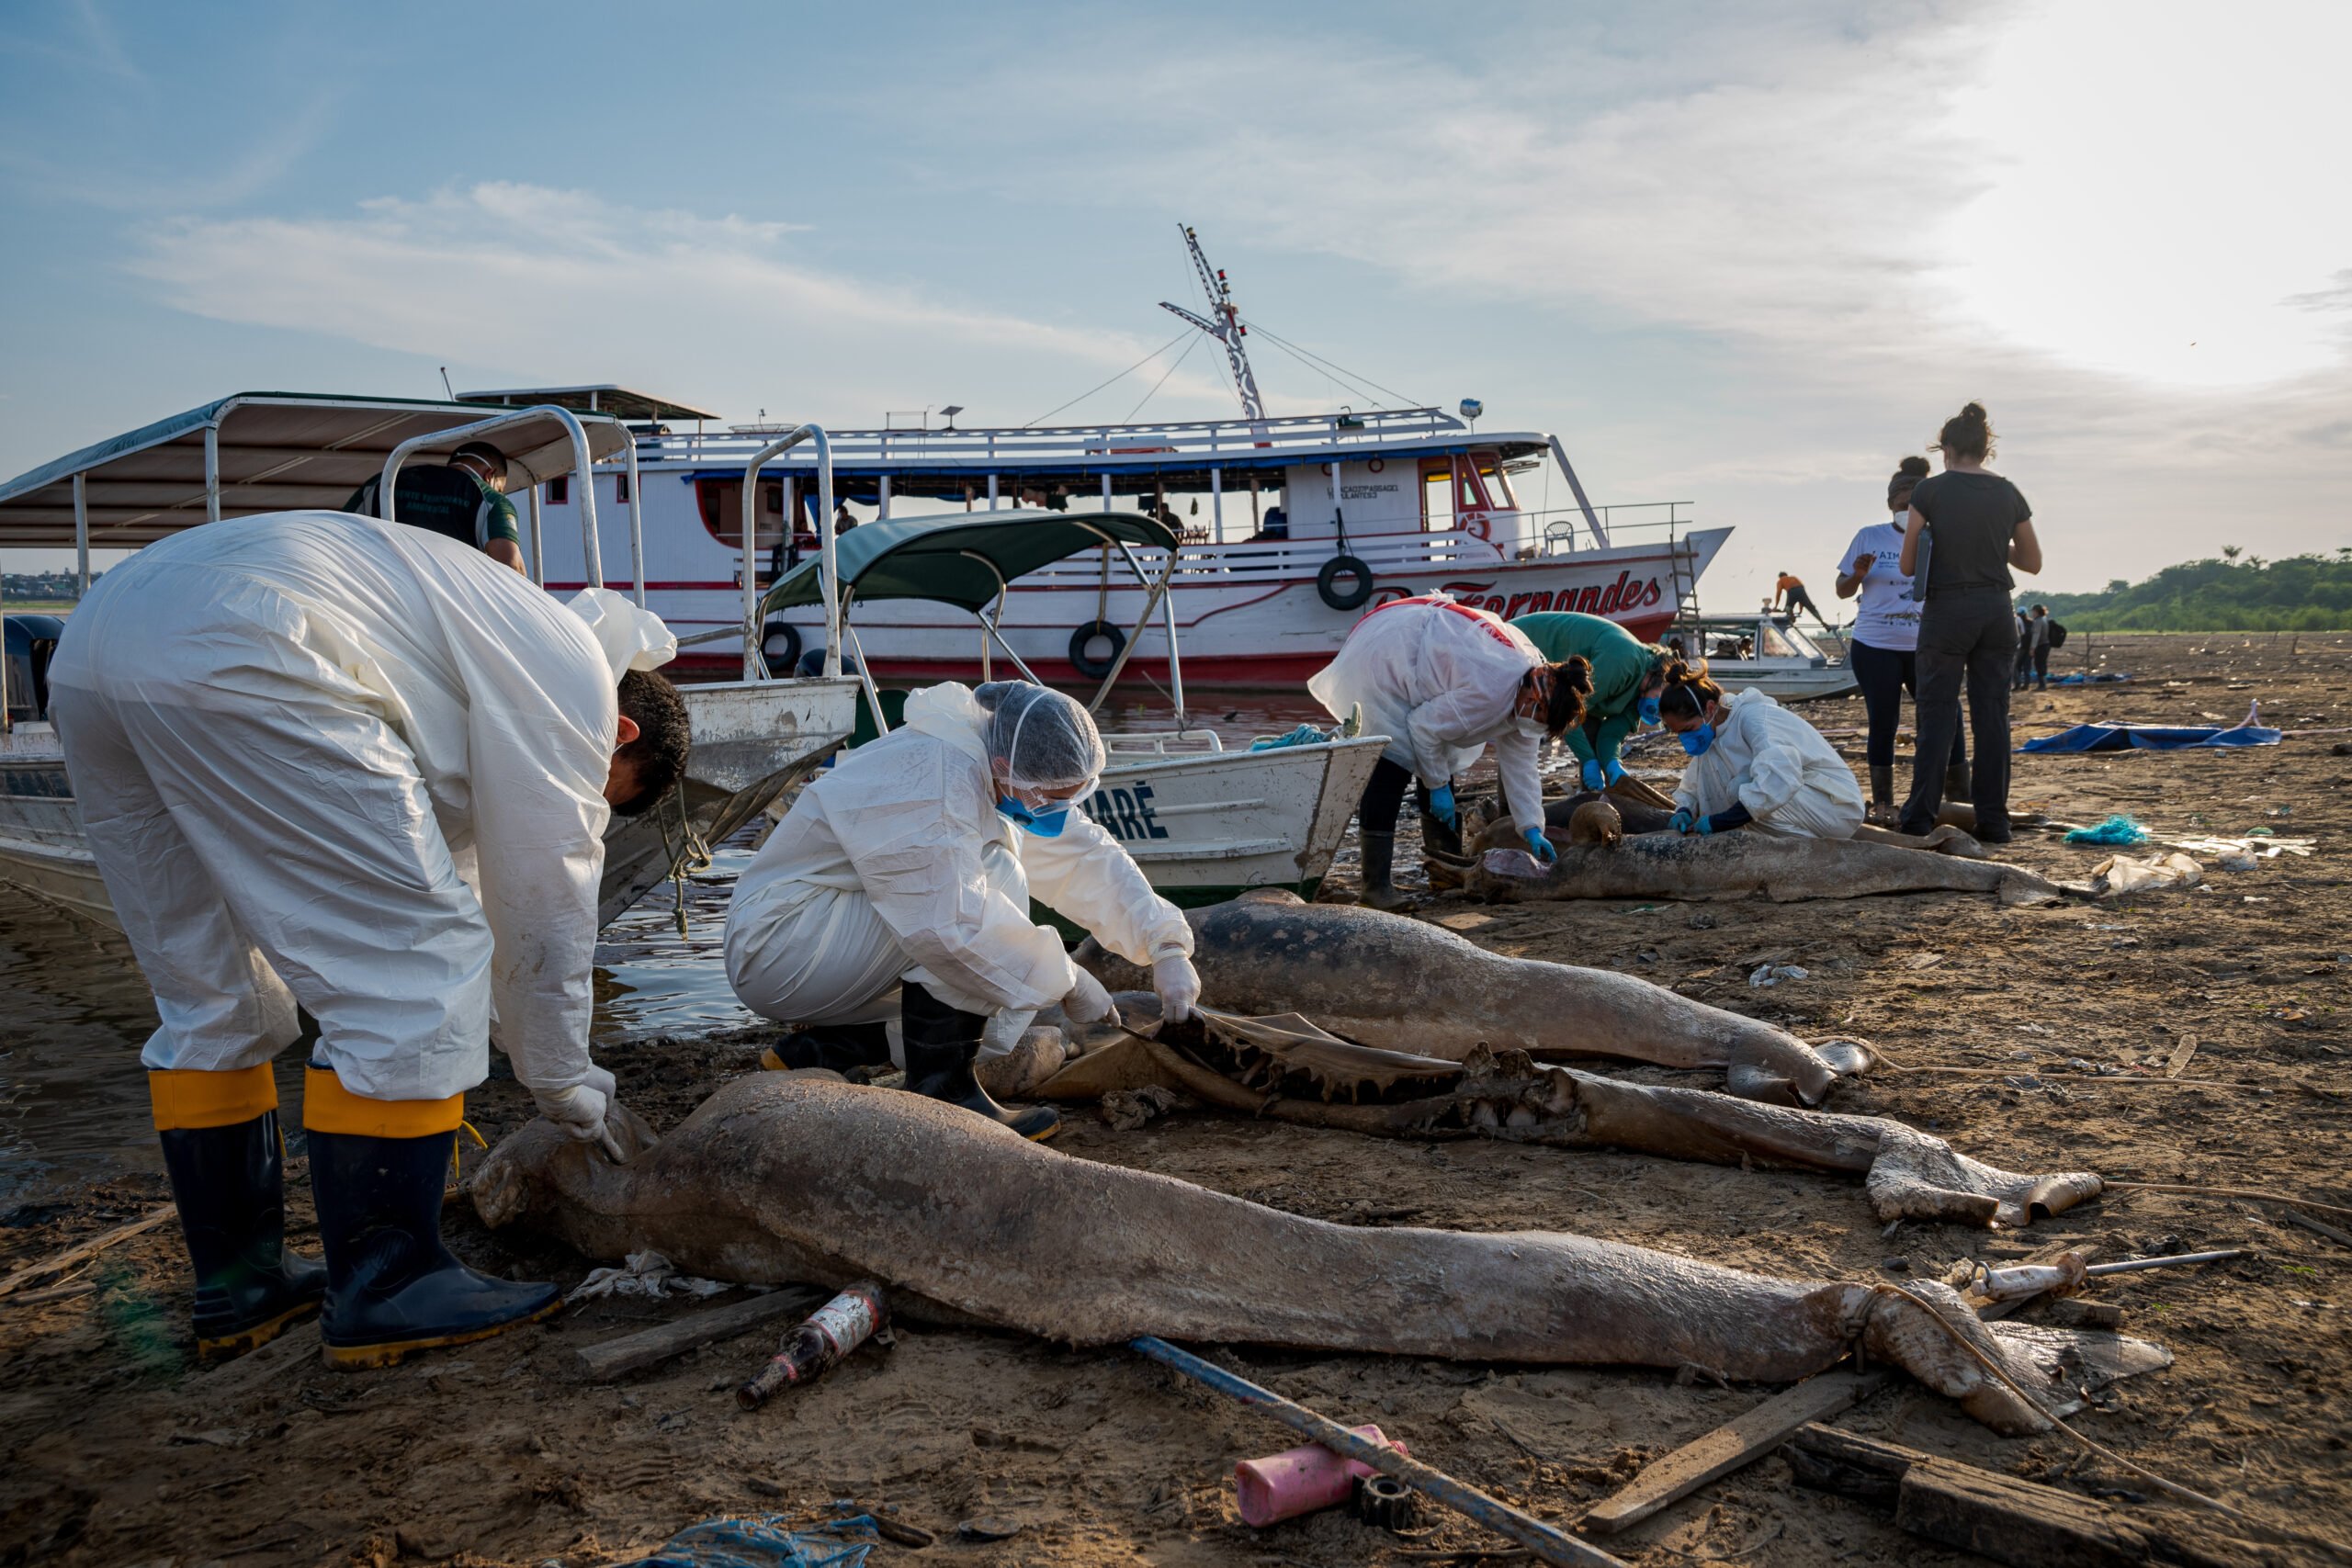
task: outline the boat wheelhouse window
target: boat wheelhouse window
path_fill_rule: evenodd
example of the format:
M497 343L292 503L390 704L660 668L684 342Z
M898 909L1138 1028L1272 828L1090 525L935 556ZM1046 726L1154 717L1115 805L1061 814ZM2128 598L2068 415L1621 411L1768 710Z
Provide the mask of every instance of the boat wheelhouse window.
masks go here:
M716 541L731 550L740 550L742 482L740 478L699 479L695 480L698 513L704 527ZM785 525L783 480L762 479L755 537L757 548L772 549L783 539Z
M1767 622L1760 629L1758 650L1760 656L1781 658L1799 658L1807 656L1796 648L1782 627L1774 623Z
M629 480L627 472L615 475L615 487L614 497L616 504L625 506L628 504L630 500Z
M570 475L556 476L546 482L546 503L549 505L563 505L569 502Z

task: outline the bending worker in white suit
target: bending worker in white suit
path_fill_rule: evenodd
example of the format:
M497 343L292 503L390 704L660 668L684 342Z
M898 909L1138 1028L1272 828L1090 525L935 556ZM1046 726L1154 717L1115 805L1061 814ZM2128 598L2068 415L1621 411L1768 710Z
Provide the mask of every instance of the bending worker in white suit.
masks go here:
M1677 736L1690 760L1678 785L1672 827L1680 833L1702 835L1741 828L1786 836L1850 839L1865 819L1864 799L1852 770L1814 727L1759 690L1747 689L1727 698L1704 670L1677 661L1669 667L1659 705L1662 725Z
M488 1278L462 1266L441 1246L440 1212L465 1090L484 1079L493 1006L503 1048L541 1110L577 1138L605 1143L615 1080L589 1058L590 975L608 815L647 809L667 791L687 755L687 716L673 687L649 671L675 653L666 627L619 595L592 589L567 606L466 543L349 514L288 512L191 527L109 570L71 617L50 671L53 713L95 858L162 1019L145 1049L155 1121L196 1276L196 1337L208 1355L250 1348L323 1303L324 1358L336 1365L388 1365L413 1348L477 1339L555 1310L556 1287ZM298 1037L297 1001L320 1026L302 1104L325 1268L283 1251L282 1175L271 1058Z
M1153 891L1124 847L1076 807L1094 789L1106 755L1091 716L1071 698L1040 686L1009 681L974 688L943 682L910 696L901 729L853 751L805 790L736 886L724 942L729 979L743 1005L768 1018L806 1026L775 1047L774 1066L844 1068L888 1062L887 1019L900 1021L907 1089L968 1108L1035 1140L1052 1135L1059 1118L1049 1107L1006 1110L979 1087L972 1072L990 1015L1022 1016L1057 1001L1074 1022L1099 1021L1112 1006L1100 983L1070 963L1058 934L1029 919L1032 895L1151 974L1167 1020L1182 1020L1200 998L1190 926L1173 906Z
M1547 837L1538 763L1543 743L1584 722L1584 698L1593 688L1591 666L1581 655L1550 662L1521 630L1442 592L1389 602L1365 613L1331 662L1309 680L1308 690L1336 719L1361 706L1364 732L1391 738L1358 803L1363 903L1390 910L1408 901L1393 882L1395 828L1407 784L1415 785L1430 846L1458 851L1461 818L1453 784L1493 743L1504 802L1533 853L1548 863L1556 854Z

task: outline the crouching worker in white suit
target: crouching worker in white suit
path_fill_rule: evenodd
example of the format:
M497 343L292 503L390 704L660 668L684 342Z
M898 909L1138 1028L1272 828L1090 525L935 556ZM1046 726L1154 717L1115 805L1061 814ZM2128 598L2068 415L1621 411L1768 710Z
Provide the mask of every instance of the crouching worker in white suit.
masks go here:
M465 1090L485 1078L492 1007L517 1079L568 1133L618 1152L605 1126L615 1084L586 1049L604 831L612 811L643 811L667 792L687 754L687 717L674 688L650 671L676 649L659 619L599 589L563 604L474 547L430 533L345 514L288 512L188 528L108 571L70 619L50 671L53 714L96 861L162 1020L145 1049L155 1122L197 1280L194 1325L202 1352L234 1354L323 1305L324 1359L339 1366L385 1366L414 1348L475 1340L555 1310L558 1288L476 1274L442 1247L438 1221ZM297 1001L320 1026L302 1105L325 1266L284 1252L281 1157L271 1058L298 1037Z
M1671 664L1658 706L1663 726L1677 735L1690 761L1675 793L1674 829L1685 834L1709 834L1741 828L1786 836L1849 840L1865 819L1864 799L1852 770L1814 727L1759 690L1748 689L1727 698L1701 665Z
M1105 755L1093 722L1080 705L1047 688L1008 681L972 688L947 682L919 691L907 701L903 728L849 753L802 794L735 887L725 936L729 977L741 1001L762 1016L804 1026L771 1052L771 1066L843 1068L888 1061L886 1021L895 1011L902 1030L906 1089L983 1113L1031 1140L1052 1135L1059 1119L1049 1107L1006 1110L981 1089L972 1071L990 1014L1025 1015L1056 1001L1078 1023L1102 1019L1112 1003L1099 983L1069 962L1058 934L1029 919L1032 895L1132 962L1150 964L1165 1018L1182 1020L1200 998L1190 928L1177 908L1153 891L1124 847L1076 807L1094 789Z

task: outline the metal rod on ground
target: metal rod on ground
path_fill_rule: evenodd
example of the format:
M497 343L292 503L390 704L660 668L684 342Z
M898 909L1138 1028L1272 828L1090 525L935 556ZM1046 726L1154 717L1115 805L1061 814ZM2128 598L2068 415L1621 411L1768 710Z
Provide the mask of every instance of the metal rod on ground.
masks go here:
M1472 1486L1460 1482L1392 1447L1365 1439L1343 1426L1153 1336L1130 1340L1131 1348L1208 1386L1254 1406L1334 1452L1362 1461L1525 1547L1543 1562L1578 1568L1626 1568L1620 1559Z
M2154 1258L2124 1260L2090 1266L2084 1270L2086 1276L2101 1276L2179 1266L2222 1261L2254 1256L2250 1249L2227 1249Z

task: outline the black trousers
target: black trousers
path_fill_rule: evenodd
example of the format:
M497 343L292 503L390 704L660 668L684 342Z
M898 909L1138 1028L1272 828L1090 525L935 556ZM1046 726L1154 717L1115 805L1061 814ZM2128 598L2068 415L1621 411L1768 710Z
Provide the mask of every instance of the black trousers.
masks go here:
M2046 641L2036 645L2033 650L2033 665L2039 688L2046 689L2048 682L2048 666L2050 656L2050 647Z
M1408 770L1384 757L1378 761L1360 798L1358 813L1360 832L1393 832L1405 794L1408 786L1414 791L1419 810L1426 815L1430 809L1430 791Z
M1865 705L1868 730L1866 762L1872 768L1893 766L1903 693L1909 692L1917 702L1916 655L1912 650L1881 649L1859 641L1849 641L1849 662ZM1967 762L1965 733L1956 726L1950 761L1954 767Z
M1990 588L1933 597L1926 603L1916 659L1917 680L1916 743L1913 783L1899 826L1905 833L1923 835L1934 829L1940 807L1946 764L1960 731L1962 697L1964 687L1975 752L1972 791L1979 833L2006 834L2008 827L2007 793L2009 772L2009 682L2017 661L2018 637L2017 619L2004 590Z
M1800 586L1787 592L1785 608L1792 616L1800 611L1809 614L1820 624L1827 624L1804 587Z

